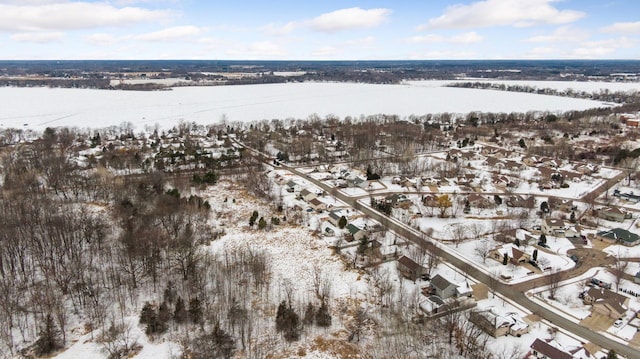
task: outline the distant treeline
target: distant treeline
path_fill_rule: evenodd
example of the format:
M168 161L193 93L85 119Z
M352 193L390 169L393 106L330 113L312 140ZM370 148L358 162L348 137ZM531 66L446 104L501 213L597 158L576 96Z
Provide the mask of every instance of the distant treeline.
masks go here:
M4 79L0 78L0 86L27 87L48 87L71 88L108 88L110 84L110 79L86 78L73 79L61 78L23 78L17 79L13 78L9 79Z
M617 103L629 103L640 102L640 94L636 91L611 91L607 89L602 89L597 92L578 91L568 88L564 90L560 90L551 88L538 88L534 86L522 85L508 85L499 83L483 82L463 82L461 83L453 83L446 85L449 87L486 89L515 92L519 92L541 94L594 100Z

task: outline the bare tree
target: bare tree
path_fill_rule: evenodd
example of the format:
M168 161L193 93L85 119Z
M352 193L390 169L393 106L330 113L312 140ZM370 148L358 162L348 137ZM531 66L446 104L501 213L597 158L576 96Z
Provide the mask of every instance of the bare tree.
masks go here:
M618 256L616 256L615 261L612 266L611 269L612 274L613 274L615 279L616 289L618 292L620 289L620 285L624 276L626 270L629 265L629 262L624 260Z
M486 259L488 256L490 251L490 247L487 241L488 240L479 240L481 241L477 241L474 251L477 255L481 257L483 261L483 263L486 263Z
M552 268L550 273L546 276L548 287L549 295L549 299L554 300L562 278L562 272L561 272L556 268Z

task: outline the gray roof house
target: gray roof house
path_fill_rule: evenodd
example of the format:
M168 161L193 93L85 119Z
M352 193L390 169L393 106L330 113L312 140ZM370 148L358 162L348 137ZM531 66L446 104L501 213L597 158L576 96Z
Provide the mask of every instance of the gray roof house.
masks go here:
M618 243L622 244L626 246L634 246L640 244L640 235L633 233L621 228L615 228L610 230L598 232L597 235L600 239L610 243Z

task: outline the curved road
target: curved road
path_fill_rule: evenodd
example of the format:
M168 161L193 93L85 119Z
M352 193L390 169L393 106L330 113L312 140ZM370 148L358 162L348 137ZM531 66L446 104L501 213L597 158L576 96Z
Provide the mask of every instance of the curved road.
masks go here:
M438 243L424 239L423 236L400 221L390 218L371 208L358 202L357 198L348 196L292 167L282 164L283 168L311 182L326 192L331 194L343 202L385 225L392 230L406 238L421 248L430 251L436 251L440 257L460 270L480 282L493 285L496 292L550 322L554 325L560 327L597 345L608 350L612 349L628 358L640 358L640 351L620 342L616 341L582 326L551 310L527 298L521 286L508 285L498 281L474 265L458 257L448 248ZM239 143L239 144L265 158L266 162L270 163L271 159L263 154ZM529 284L534 286L534 281Z

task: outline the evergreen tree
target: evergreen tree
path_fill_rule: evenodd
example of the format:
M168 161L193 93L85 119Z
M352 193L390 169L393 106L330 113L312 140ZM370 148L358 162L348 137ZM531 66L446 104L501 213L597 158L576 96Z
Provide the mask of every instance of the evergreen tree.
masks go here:
M347 224L347 220L345 216L341 216L338 222L338 226L340 229L344 229L345 228Z
M142 324L148 324L155 318L156 314L154 307L148 301L143 307L140 314L139 323Z
M61 347L60 340L60 331L56 328L53 317L49 314L47 314L44 319L44 322L41 327L38 333L38 338L35 344L35 348L38 356L42 356L50 353Z
M616 352L613 349L609 351L607 355L606 359L617 359L618 357Z
M258 218L259 214L257 210L254 210L249 220L249 226L252 227L255 223L255 222Z
M327 327L331 325L332 318L330 314L329 313L328 308L325 302L323 301L321 305L316 314L316 324L321 327Z
M547 201L543 201L540 206L540 209L542 213L549 213L550 211L549 206Z
M172 318L172 314L166 302L163 302L160 306L158 312L157 320L158 322L158 332L163 332L167 329L169 320Z
M185 322L186 321L188 317L188 313L183 299L179 296L176 301L174 312L173 314L173 318L175 322L180 324Z
M522 246L521 245L520 241L517 237L514 242L514 245L518 247Z
M575 223L576 221L576 216L575 211L572 211L570 217L570 221L571 223Z
M258 224L258 229L260 229L261 230L266 228L267 224L266 219L265 221L264 217L260 217Z
M546 236L544 233L540 235L539 242L541 244L546 244L547 241Z
M189 317L194 324L199 323L202 321L202 309L200 300L196 297L193 297L189 302L189 307L188 311Z
M310 302L309 302L305 311L305 313L303 321L305 325L309 325L313 324L315 317L315 309L312 303Z
M506 253L504 253L503 258L502 264L505 265L507 265L508 261L508 254Z
M534 249L533 254L533 261L537 261L538 251L537 249Z

